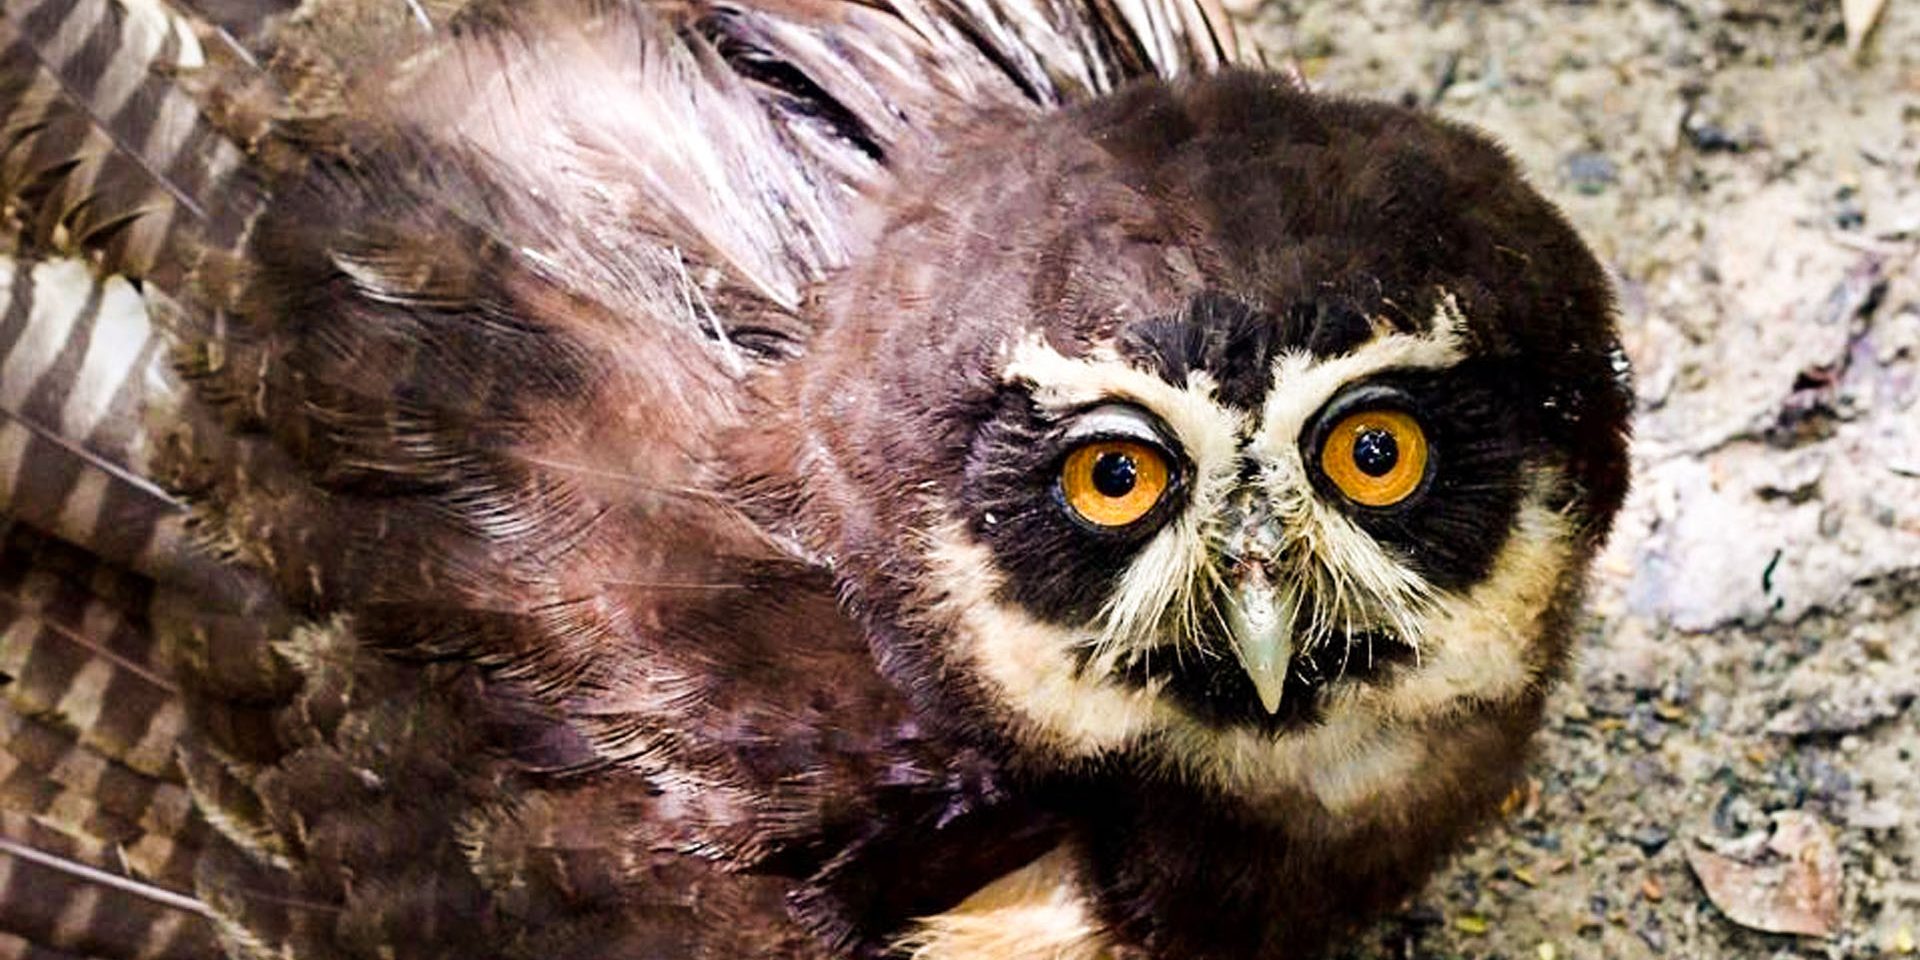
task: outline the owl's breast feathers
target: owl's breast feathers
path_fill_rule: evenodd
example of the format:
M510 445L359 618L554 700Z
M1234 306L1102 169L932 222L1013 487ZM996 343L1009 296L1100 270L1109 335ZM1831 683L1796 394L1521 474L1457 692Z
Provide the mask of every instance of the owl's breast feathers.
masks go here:
M751 957L1064 955L1235 956L1306 948L1397 892L1476 820L1516 758L1560 657L1582 566L1618 501L1620 412L1607 405L1606 295L1582 247L1482 140L1422 118L1319 101L1252 75L1192 81L1235 55L1217 12L1186 0L1131 5L494 2L238 4L215 0L7 0L0 23L0 190L11 231L0 268L0 941L98 957L412 955ZM1325 607L1422 656L1311 683L1282 659L1263 676L1206 659L1169 675L1141 655L1156 636L1221 656L1207 563L1243 460L1286 445L1348 380L1399 376L1392 388L1436 403L1434 490L1459 493L1428 520L1347 520L1299 502L1351 566L1297 548L1295 570L1353 577L1365 602ZM1125 535L1087 541L1060 523L1052 471L1080 413L1119 402L1118 441L1177 447L1168 499ZM1401 135L1425 161L1361 160ZM1106 465L1098 488L1119 491L1140 474ZM1237 523L1268 507L1242 494Z

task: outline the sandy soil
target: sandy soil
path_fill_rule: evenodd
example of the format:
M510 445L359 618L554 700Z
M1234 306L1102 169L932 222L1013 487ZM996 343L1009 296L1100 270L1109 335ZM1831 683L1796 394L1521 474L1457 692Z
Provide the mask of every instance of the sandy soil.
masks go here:
M1639 392L1636 491L1601 566L1583 660L1556 702L1527 794L1513 798L1511 814L1395 918L1377 927L1354 957L1868 957L1913 954L1920 931L1920 615L1920 0L1892 0L1858 51L1836 0L1619 0L1540 2L1250 0L1242 8L1271 62L1294 61L1317 88L1419 102L1494 132L1579 226L1619 280L1622 324ZM1828 931L1825 936L1760 932L1764 928Z

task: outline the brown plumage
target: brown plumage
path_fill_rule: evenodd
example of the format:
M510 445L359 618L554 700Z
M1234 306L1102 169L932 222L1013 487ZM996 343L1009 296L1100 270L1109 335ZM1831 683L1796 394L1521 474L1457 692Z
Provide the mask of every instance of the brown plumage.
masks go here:
M1218 12L1197 3L496 2L8 0L0 26L0 190L10 222L0 334L0 630L0 935L72 956L232 956L1067 957L1303 956L1403 893L1498 801L1562 662L1584 568L1622 496L1624 416L1604 280L1575 237L1484 140L1419 114L1316 97L1230 65L1239 53ZM1426 418L1437 457L1407 509L1362 511L1292 475L1325 413L1380 394ZM1175 484L1149 516L1117 533L1062 519L1057 453L1101 429L1171 451ZM1271 581L1283 583L1279 665L1260 666L1241 604Z

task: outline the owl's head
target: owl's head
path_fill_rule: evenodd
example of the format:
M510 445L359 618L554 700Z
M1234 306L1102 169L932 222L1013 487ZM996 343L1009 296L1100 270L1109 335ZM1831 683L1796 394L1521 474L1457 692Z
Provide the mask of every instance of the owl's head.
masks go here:
M875 635L882 666L934 715L1042 769L1127 760L1239 794L1304 789L1332 808L1528 725L1560 663L1584 571L1624 493L1627 398L1604 274L1561 216L1521 180L1505 154L1476 134L1417 112L1310 96L1261 75L1233 74L1174 87L1153 85L992 138L959 136L905 177L867 256L823 295L830 326L805 372L806 482L824 523L820 541Z

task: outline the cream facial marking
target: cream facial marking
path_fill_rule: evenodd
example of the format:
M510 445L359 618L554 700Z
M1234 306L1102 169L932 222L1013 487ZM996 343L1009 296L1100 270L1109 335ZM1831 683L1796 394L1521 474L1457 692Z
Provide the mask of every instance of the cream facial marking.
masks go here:
M1384 629L1419 650L1421 633L1416 624L1434 591L1337 507L1315 494L1298 443L1308 423L1344 386L1391 369L1451 367L1464 359L1465 318L1452 295L1443 293L1436 305L1430 334L1386 333L1342 355L1322 360L1302 351L1283 352L1274 363L1273 384L1246 453L1262 466L1258 494L1285 534L1280 553L1280 609L1292 612L1310 655L1337 639L1346 640L1365 632Z
M1302 351L1284 351L1274 362L1273 381L1249 452L1275 460L1290 452L1297 463L1297 441L1307 423L1343 386L1392 369L1420 368L1439 369L1454 366L1465 359L1465 318L1452 295L1444 294L1436 306L1430 334L1387 333L1363 344L1348 353L1322 360Z
M1142 733L1168 723L1174 710L1151 689L1132 688L1109 681L1101 670L1079 668L1073 651L1083 643L1084 634L1036 620L1017 606L995 600L1003 579L994 566L989 548L969 540L959 524L948 524L930 534L931 594L922 607L954 640L960 653L992 684L996 697L1013 706L1021 722L1011 731L1016 739L1078 758L1089 758L1125 747Z
M1321 724L1277 737L1244 727L1217 728L1202 724L1181 712L1163 731L1154 756L1174 775L1200 778L1236 795L1258 796L1276 783L1308 783L1321 803L1336 814L1361 802L1398 792L1431 750L1424 731L1437 721L1465 713L1477 705L1511 701L1544 681L1523 649L1553 605L1571 570L1570 522L1533 494L1521 511L1517 528L1496 558L1492 575L1462 595L1441 597L1418 623L1423 654L1419 663L1382 684L1336 683L1327 689Z
M918 920L914 930L893 946L913 960L1100 960L1106 956L1107 939L1078 882L1071 850L1061 847L986 886L949 911Z
M1536 482L1526 504L1517 514L1514 532L1497 556L1490 576L1464 596L1444 595L1437 599L1422 628L1425 639L1421 666L1392 687L1384 705L1392 717L1405 720L1428 719L1460 707L1470 700L1507 700L1542 682L1536 658L1520 655L1529 638L1543 634L1539 620L1550 609L1573 564L1574 521L1544 505L1547 482Z
M1013 345L1002 371L1005 382L1028 384L1033 400L1049 412L1062 415L1104 403L1121 402L1134 404L1155 414L1172 430L1188 456L1196 465L1210 472L1224 468L1229 481L1241 435L1248 426L1242 418L1214 401L1214 384L1205 374L1196 373L1185 386L1174 386L1108 352L1092 358L1067 358L1035 335Z

